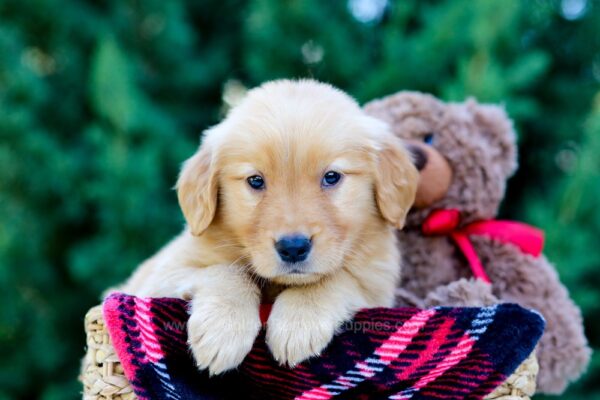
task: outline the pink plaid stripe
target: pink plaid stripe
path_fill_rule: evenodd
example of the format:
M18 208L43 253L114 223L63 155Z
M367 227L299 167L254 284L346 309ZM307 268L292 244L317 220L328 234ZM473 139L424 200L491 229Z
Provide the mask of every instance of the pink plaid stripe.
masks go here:
M156 363L160 361L164 356L163 352L155 332L155 327L152 321L152 314L150 306L151 302L151 299L145 298L135 298L135 319L140 329L140 334L143 340L141 342L142 349L145 357L149 362Z
M434 368L416 382L412 387L389 397L390 400L405 400L409 399L417 392L439 377L445 372L457 364L468 356L474 345L482 334L486 332L488 325L492 322L496 313L497 305L485 308L482 308L475 319L471 323L471 328L462 337L460 341L452 351Z
M362 361L356 363L354 367L330 383L307 391L296 397L296 400L325 400L330 399L344 391L355 387L360 383L380 372L402 353L419 331L436 312L435 309L421 311L413 316L399 328L374 351L372 356Z

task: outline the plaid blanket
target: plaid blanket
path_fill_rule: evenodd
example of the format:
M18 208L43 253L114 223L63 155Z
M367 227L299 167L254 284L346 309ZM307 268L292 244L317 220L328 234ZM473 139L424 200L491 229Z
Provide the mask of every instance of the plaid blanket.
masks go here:
M112 342L121 361L126 375L140 400L179 399L297 399L308 400L351 399L481 399L506 379L532 351L543 332L544 321L538 314L512 304L506 304L482 308L453 308L439 307L431 309L400 308L392 309L380 308L363 310L350 322L344 325L320 357L311 359L292 369L280 366L273 359L265 343L264 329L259 335L251 352L237 370L210 379L206 372L198 371L186 343L187 304L183 300L166 298L140 298L117 293L105 299L103 311Z

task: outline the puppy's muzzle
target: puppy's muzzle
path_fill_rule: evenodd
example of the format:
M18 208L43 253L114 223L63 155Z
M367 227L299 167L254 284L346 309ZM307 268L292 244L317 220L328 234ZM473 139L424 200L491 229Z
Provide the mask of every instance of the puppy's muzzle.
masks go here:
M297 263L306 260L310 252L312 245L310 239L303 235L295 234L281 237L275 244L275 248L281 260L287 263Z

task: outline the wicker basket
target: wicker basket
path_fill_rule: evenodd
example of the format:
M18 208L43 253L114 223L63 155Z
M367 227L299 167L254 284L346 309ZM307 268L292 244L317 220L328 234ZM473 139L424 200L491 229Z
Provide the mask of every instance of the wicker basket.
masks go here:
M96 306L89 310L85 318L85 328L87 339L87 352L84 358L80 378L83 384L83 400L131 400L136 398L132 388L124 375L123 370L111 344L109 336L104 323L101 306ZM529 400L535 391L535 385L538 369L538 363L533 353L505 382L485 399L504 400Z

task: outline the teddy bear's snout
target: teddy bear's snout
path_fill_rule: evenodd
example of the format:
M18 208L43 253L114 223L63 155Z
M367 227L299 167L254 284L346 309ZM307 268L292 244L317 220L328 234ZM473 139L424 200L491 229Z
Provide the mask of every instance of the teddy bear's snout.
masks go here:
M406 148L411 154L414 165L419 171L420 177L414 206L418 208L425 208L444 198L452 182L453 172L448 160L436 149L432 146L416 140L406 140Z
M422 171L425 167L427 165L428 159L426 152L418 146L414 144L408 143L407 148L412 156L412 160L417 170Z

